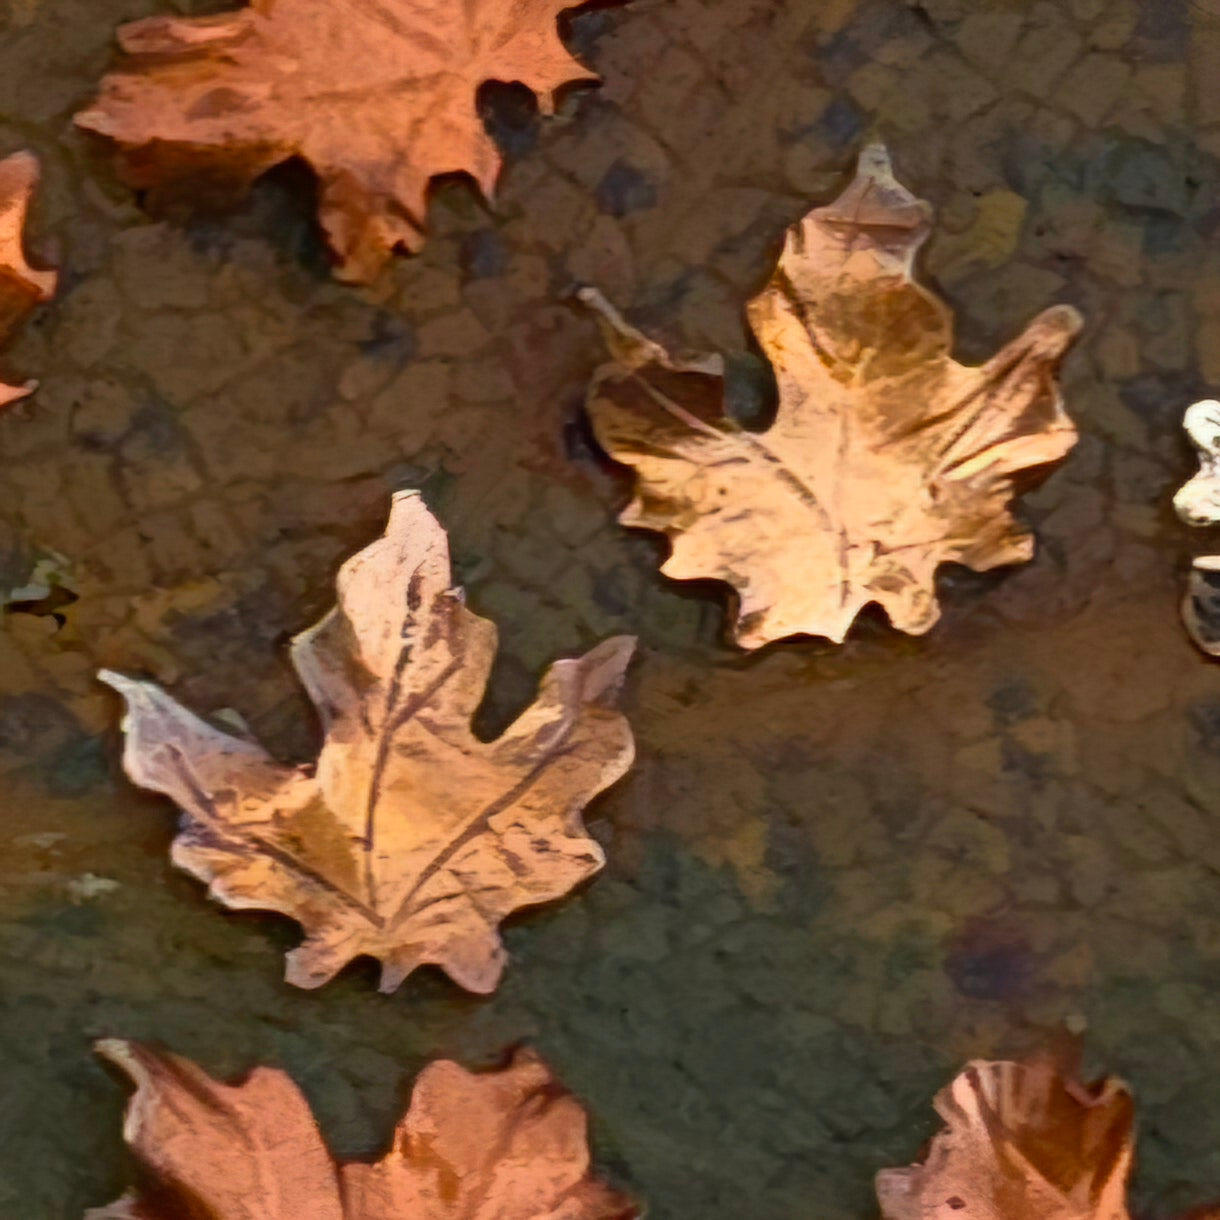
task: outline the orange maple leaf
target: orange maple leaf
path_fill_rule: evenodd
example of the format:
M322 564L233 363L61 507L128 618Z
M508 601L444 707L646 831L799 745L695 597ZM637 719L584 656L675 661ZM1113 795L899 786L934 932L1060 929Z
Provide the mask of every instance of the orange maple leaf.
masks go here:
M97 1049L124 1070L138 1085L125 1121L124 1136L149 1174L149 1190L87 1213L87 1220L180 1220L187 1216L220 1220L428 1220L633 1220L639 1209L591 1173L585 1110L532 1051L520 1050L503 1070L472 1074L450 1060L433 1062L418 1075L407 1114L398 1124L390 1150L376 1163L337 1162L327 1148L304 1098L286 1073L261 1066L238 1085L219 1084L190 1061L125 1041L106 1040Z
M586 0L255 0L238 12L199 18L154 17L128 24L118 34L127 62L103 80L99 98L75 120L79 125L113 139L119 145L121 173L131 185L162 194L181 179L208 182L228 195L242 191L260 174L294 156L304 159L319 175L321 224L339 261L338 276L359 283L372 279L396 247L415 251L424 243L428 184L439 174L466 173L490 198L502 160L477 111L476 91L489 80L521 82L533 91L544 114L552 111L556 91L568 83L596 78L565 49L558 35L557 18Z
M33 269L27 262L23 246L24 231L30 202L39 178L39 165L33 154L20 151L0 161L0 341L37 304L52 299L58 277L54 271ZM0 383L0 408L26 397L36 388L37 383L30 381L19 387Z

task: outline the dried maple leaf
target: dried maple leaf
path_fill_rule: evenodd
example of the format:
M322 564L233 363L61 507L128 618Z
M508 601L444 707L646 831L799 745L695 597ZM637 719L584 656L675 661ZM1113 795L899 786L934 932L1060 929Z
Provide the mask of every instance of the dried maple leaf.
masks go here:
M391 1149L376 1163L337 1163L326 1146L303 1096L284 1072L258 1067L240 1085L221 1085L188 1060L120 1040L100 1042L101 1053L125 1070L138 1086L126 1116L124 1136L149 1174L150 1190L88 1213L89 1220L303 1220L630 1220L640 1213L630 1201L591 1175L585 1111L535 1054L521 1049L504 1070L474 1074L449 1061L433 1062L418 1075L408 1111L396 1129Z
M320 181L320 219L345 280L370 281L397 246L416 251L424 242L428 184L438 175L466 172L490 198L502 161L476 110L476 91L489 80L522 82L534 92L544 113L552 111L556 90L573 81L596 79L563 46L556 27L559 16L584 0L253 0L239 12L197 18L153 17L128 24L118 34L127 62L103 80L98 100L75 119L79 125L113 139L119 147L121 172L131 185L165 195L178 182L208 183L227 194L240 193L265 170L296 156L315 170Z
M0 161L0 341L38 303L47 301L53 296L57 279L56 272L31 268L25 258L23 247L24 232L29 205L39 177L37 158L27 152L18 152ZM26 397L36 388L36 382L28 382L22 386L12 386L0 382L0 408Z
M1198 455L1200 469L1174 496L1174 507L1182 521L1192 526L1203 527L1220 524L1220 401L1204 400L1191 405L1185 413L1183 426ZM1197 556L1192 563L1187 592L1182 604L1182 616L1189 636L1200 650L1213 657L1220 657L1220 555Z
M661 571L677 579L718 578L737 592L736 642L749 649L800 632L841 640L863 606L878 602L898 629L922 634L938 619L934 570L951 560L982 570L1031 558L1033 541L1009 512L1015 474L1059 460L1076 441L1054 378L1058 364L1082 322L1073 308L1047 310L1016 340L980 368L965 367L951 358L952 324L948 308L912 279L913 260L930 229L930 210L893 179L884 148L866 149L855 180L837 202L814 211L792 229L770 284L747 306L752 328L774 367L780 392L777 418L765 433L746 432L726 416L720 361L682 363L629 327L589 289L582 295L602 311L616 360L597 374L588 403L597 438L610 456L637 471L637 493L619 520L665 534L673 548Z
M1088 1087L1060 1074L1048 1063L974 1062L934 1099L935 1108L948 1127L933 1139L923 1164L878 1173L877 1189L884 1220L946 1220L965 1216L972 1220L1127 1220L1125 1193L1132 1160L1133 1102L1124 1084L1112 1079Z
M182 707L153 684L102 672L127 701L125 767L134 783L169 795L185 814L173 851L173 862L210 884L210 893L229 907L279 911L302 923L308 938L288 956L287 981L302 987L319 987L354 957L368 955L382 961L381 990L392 991L420 964L435 963L469 991L489 993L499 980L506 957L496 927L511 911L561 897L604 865L604 854L580 823L583 806L627 770L634 752L629 725L613 705L635 642L626 636L608 640L579 659L558 661L544 676L537 700L494 742L482 742L470 730L496 650L496 627L467 609L460 591L452 588L446 535L415 492L396 495L385 536L346 562L338 574L338 607L293 642L292 661L321 718L325 738L316 766L279 765L257 743L219 731Z

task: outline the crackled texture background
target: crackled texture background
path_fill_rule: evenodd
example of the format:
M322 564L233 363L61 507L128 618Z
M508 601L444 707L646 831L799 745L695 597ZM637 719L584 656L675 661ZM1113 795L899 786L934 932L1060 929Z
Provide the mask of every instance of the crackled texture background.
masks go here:
M62 291L0 359L7 374L42 379L30 404L0 421L0 981L0 1215L65 1219L114 1196L132 1172L119 1138L126 1088L91 1058L94 1036L157 1039L222 1075L272 1061L301 1079L336 1151L361 1156L382 1148L417 1068L438 1053L485 1064L516 1040L530 1039L592 1107L600 1162L662 1219L845 1220L873 1215L872 1172L911 1159L934 1126L929 1097L965 1057L1015 1053L1085 1022L1091 1061L1127 1075L1141 1102L1138 1207L1153 1217L1220 1196L1220 670L1191 650L1176 611L1190 549L1215 543L1176 524L1168 497L1194 466L1178 428L1183 406L1220 379L1220 5L1212 0L648 0L579 17L570 40L605 79L541 125L514 88L488 89L487 117L510 162L494 213L459 182L437 191L432 243L363 292L329 280L304 172L278 173L231 216L149 218L69 119L110 61L115 25L152 12L222 7L160 0L0 0L0 153L30 145L45 162L32 248L62 269ZM742 327L742 301L762 283L785 225L834 193L871 132L888 139L901 177L938 206L941 223L923 266L958 311L961 355L980 360L1048 303L1074 302L1090 320L1065 376L1082 442L1025 507L1042 541L1034 564L990 577L944 573L944 621L919 641L864 621L844 648L792 642L747 659L724 645L721 590L665 582L655 541L614 524L628 485L590 446L581 391L601 352L593 324L564 301L574 283L594 282L666 341L727 353L742 418L764 419L772 386ZM291 923L223 914L167 862L172 809L131 789L118 772L117 701L91 678L99 664L154 676L199 711L234 708L284 757L308 757L316 731L286 664L284 641L326 609L337 563L381 530L391 489L416 485L450 530L459 574L475 609L498 620L504 644L482 719L490 733L527 700L545 663L620 630L642 639L626 698L640 741L638 768L591 811L612 863L582 894L513 925L505 985L487 1002L423 974L386 999L359 966L319 993L292 992L279 980Z

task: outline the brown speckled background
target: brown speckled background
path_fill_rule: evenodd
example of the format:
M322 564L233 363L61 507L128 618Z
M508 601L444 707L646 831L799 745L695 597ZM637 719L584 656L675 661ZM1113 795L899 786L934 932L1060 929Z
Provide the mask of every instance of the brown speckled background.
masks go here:
M860 1220L874 1214L872 1172L911 1159L934 1128L930 1095L967 1056L1015 1054L1084 1018L1092 1060L1134 1083L1142 1122L1136 1206L1150 1217L1220 1197L1220 670L1192 650L1176 615L1188 553L1209 544L1174 521L1168 498L1194 465L1178 426L1183 407L1220 377L1220 3L1184 0L643 0L576 18L571 41L605 79L543 124L511 86L487 90L488 117L510 160L494 212L458 182L437 191L431 245L362 292L329 280L304 171L274 174L235 216L150 219L70 121L109 62L115 25L152 12L222 8L166 0L0 0L0 153L32 146L46 170L32 225L33 251L62 267L62 291L0 356L4 371L43 382L29 405L0 424L0 794L0 1217L69 1220L115 1196L133 1172L119 1135L126 1088L90 1056L99 1035L157 1039L221 1075L276 1062L301 1080L336 1151L367 1156L383 1146L419 1065L440 1053L476 1065L529 1038L592 1108L599 1161L661 1220ZM937 205L941 222L923 266L957 311L963 358L982 359L1048 303L1074 302L1090 321L1064 377L1081 444L1024 508L1042 541L1034 564L990 577L944 572L944 621L922 640L864 621L844 648L799 641L748 659L722 644L722 592L663 580L656 541L615 525L627 482L593 452L580 415L583 387L601 352L594 326L562 300L574 282L593 281L665 340L727 353L742 416L766 414L768 373L742 330L742 302L763 280L785 225L835 192L869 134L886 137L903 180ZM511 965L498 996L482 1002L425 973L386 999L360 966L317 994L291 991L280 978L292 923L222 914L166 858L175 820L167 803L132 791L118 772L117 701L91 678L99 664L155 676L198 711L235 707L277 753L307 758L316 730L286 663L284 641L328 607L336 565L381 530L391 488L417 485L446 526L472 606L500 623L502 649L483 716L490 733L524 703L548 660L624 630L642 639L626 699L641 744L637 769L590 810L611 866L583 892L510 928Z

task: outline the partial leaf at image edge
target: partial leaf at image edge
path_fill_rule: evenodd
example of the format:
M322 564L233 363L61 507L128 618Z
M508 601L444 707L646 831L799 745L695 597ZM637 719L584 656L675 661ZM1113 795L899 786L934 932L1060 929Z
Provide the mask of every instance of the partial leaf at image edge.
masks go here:
M29 266L24 249L25 228L30 204L39 179L39 163L30 152L18 152L0 160L0 342L38 304L53 298L57 282L57 273L50 270L39 270ZM26 397L36 388L36 381L17 386L0 382L0 409Z
M641 1213L632 1202L593 1175L584 1109L532 1051L519 1049L503 1070L473 1073L446 1059L429 1064L416 1079L408 1110L398 1124L388 1151L374 1162L338 1162L328 1150L304 1097L284 1071L260 1066L234 1086L215 1081L188 1059L112 1038L98 1044L99 1052L122 1069L137 1086L126 1113L124 1136L145 1170L149 1189L87 1213L86 1220L181 1220L186 1214L220 1220L404 1220L576 1220L630 1220Z
M1204 400L1192 404L1184 414L1183 427L1196 453L1199 464L1199 471L1177 491L1174 497L1174 507L1180 519L1190 526L1203 527L1220 524L1220 400Z
M863 607L876 602L902 632L925 633L938 619L935 570L948 561L983 570L1030 559L1034 540L1010 512L1017 475L1060 461L1077 439L1056 380L1059 363L1082 325L1074 308L1051 307L982 367L967 367L952 359L953 323L947 307L913 279L914 257L930 231L930 209L894 179L885 150L875 145L862 154L856 178L836 202L815 210L792 229L770 283L748 305L749 322L776 373L780 402L774 423L763 433L743 430L725 412L725 380L718 360L681 361L627 325L594 289L581 295L600 312L613 358L594 378L587 404L597 439L610 457L635 470L635 495L620 517L622 524L665 533L672 549L661 570L676 580L714 578L730 584L736 592L735 641L748 650L800 633L840 642Z
M1126 1191L1132 1164L1134 1105L1127 1087L1115 1078L1085 1086L1044 1059L1028 1062L972 1062L937 1096L933 1105L947 1126L933 1138L922 1162L907 1168L883 1170L876 1177L883 1220L1093 1220L1127 1220Z
M1202 528L1220 525L1220 401L1210 399L1193 403L1184 414L1183 426L1198 458L1200 470L1175 493L1174 506L1178 516L1185 524ZM1193 559L1181 608L1182 617L1188 634L1195 645L1209 657L1220 657L1220 555L1201 555Z
M381 990L392 991L418 966L436 963L464 988L481 994L495 990L506 960L497 925L513 911L560 898L604 866L603 851L584 829L580 814L589 801L625 773L634 757L631 730L615 703L635 642L627 636L607 640L578 659L556 661L544 675L537 698L496 741L482 742L470 728L496 653L496 627L467 609L461 590L452 588L447 538L416 493L396 495L385 535L342 565L336 609L293 642L292 662L320 717L324 740L316 764L293 767L276 762L258 743L219 730L181 706L155 684L104 671L100 676L127 699L125 767L133 782L171 797L184 815L171 853L175 864L209 883L209 894L231 908L279 911L304 926L306 941L288 955L287 981L306 988L321 986L354 958L367 955L382 962Z
M520 82L531 90L544 114L552 111L557 91L567 84L597 79L568 52L559 37L559 17L586 0L476 0L440 6L424 0L328 0L256 0L243 8L204 17L155 16L132 22L118 31L124 59L102 82L98 98L76 117L76 123L116 144L121 175L132 187L151 192L153 202L171 195L239 197L264 171L298 157L318 174L320 222L338 262L337 276L353 282L370 282L396 249L419 250L426 236L429 184L442 175L465 173L491 198L503 160L477 109L478 89L488 81Z

